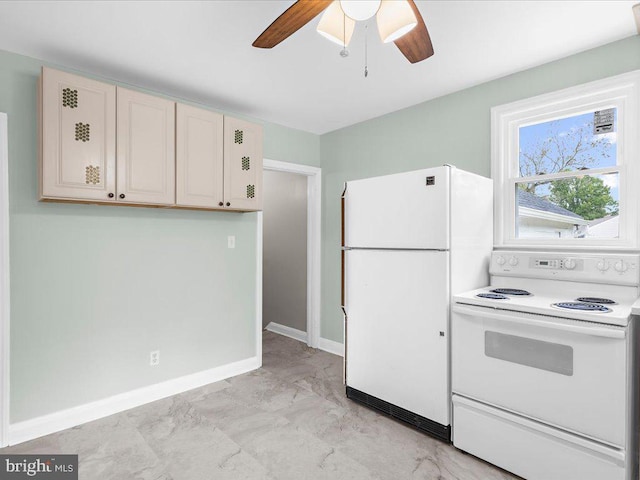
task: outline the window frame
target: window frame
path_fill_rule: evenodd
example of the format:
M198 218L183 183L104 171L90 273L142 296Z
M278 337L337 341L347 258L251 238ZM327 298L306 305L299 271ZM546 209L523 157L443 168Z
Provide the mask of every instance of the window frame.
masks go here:
M631 72L491 108L491 126L492 132L491 149L492 161L491 170L494 183L494 243L496 247L523 248L585 249L604 248L612 250L638 248L640 237L638 215L640 199L640 171L638 149L640 102L640 69ZM614 239L593 238L571 239L537 238L516 238L516 183L537 178L535 177L519 177L519 127L613 107L617 108L617 166L590 169L588 174L600 174L610 172L619 172L619 237ZM545 175L545 179L552 177L563 178L575 176L575 171ZM634 192L634 182L637 186Z

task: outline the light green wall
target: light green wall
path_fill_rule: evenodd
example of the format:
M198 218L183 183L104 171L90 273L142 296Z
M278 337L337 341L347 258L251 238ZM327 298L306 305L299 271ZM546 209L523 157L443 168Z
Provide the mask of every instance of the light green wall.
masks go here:
M37 201L37 151L36 84L43 61L0 51L0 111L8 113L9 133L11 302L11 422L17 422L145 386L255 356L256 214L42 203ZM265 158L318 166L319 162L319 136L265 122ZM149 367L149 351L160 349L160 366ZM236 235L236 249L227 249L227 235Z
M491 107L633 70L640 69L640 36L629 38L471 88L321 136L321 164L323 172L322 277L322 337L341 342L343 337L343 325L340 304L340 199L344 182L353 179L429 167L446 163L490 177L490 111Z
M11 264L11 422L16 422L172 378L254 356L256 214L243 214L82 205L45 204L37 202L36 82L42 61L0 51L0 109L9 116ZM347 180L449 163L488 176L490 172L490 107L640 68L640 37L633 37L421 104L320 137L274 124L265 123L265 158L323 167L322 337L342 342L342 318L339 307L340 271L339 238L340 193ZM161 349L161 366L148 367L149 350ZM236 250L226 249L226 236L237 236Z

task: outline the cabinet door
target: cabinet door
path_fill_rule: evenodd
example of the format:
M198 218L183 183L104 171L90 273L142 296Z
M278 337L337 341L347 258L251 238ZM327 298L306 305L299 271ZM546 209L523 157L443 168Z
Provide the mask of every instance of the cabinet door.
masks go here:
M41 197L97 200L106 201L115 200L115 163L116 91L114 86L67 73L46 68L42 68L40 99L41 115L40 119L41 137Z
M175 204L175 102L118 87L117 92L117 200L126 203Z
M176 205L215 208L223 207L223 115L210 111L177 103L176 118Z
M224 141L224 186L225 208L248 211L262 209L262 173L263 169L262 146L262 126L225 116L224 123L225 136Z

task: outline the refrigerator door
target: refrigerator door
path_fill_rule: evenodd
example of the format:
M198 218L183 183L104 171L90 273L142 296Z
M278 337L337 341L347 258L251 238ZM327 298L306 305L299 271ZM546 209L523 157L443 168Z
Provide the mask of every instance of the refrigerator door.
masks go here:
M448 252L416 250L347 250L346 255L346 382L348 386L415 413L446 426L450 424L448 348Z
M435 168L347 182L345 194L345 246L355 248L390 248L449 249L449 181L451 167L444 166Z

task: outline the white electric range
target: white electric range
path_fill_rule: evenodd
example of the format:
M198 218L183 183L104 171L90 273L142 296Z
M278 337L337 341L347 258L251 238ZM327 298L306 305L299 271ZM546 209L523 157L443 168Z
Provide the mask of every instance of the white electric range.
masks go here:
M452 317L452 347L453 441L455 446L530 480L629 480L638 478L638 426L636 364L638 337L631 306L640 297L640 256L632 254L597 254L494 251L490 264L491 286L453 296Z

